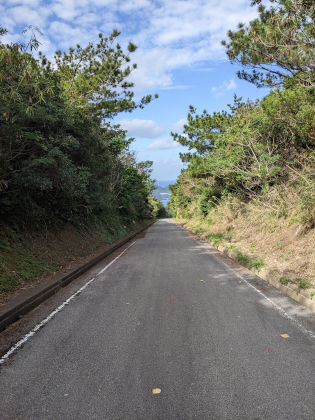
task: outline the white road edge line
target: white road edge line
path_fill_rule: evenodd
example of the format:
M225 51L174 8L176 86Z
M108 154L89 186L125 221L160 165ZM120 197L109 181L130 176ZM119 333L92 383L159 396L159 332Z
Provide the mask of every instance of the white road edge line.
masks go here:
M289 320L294 324L305 334L311 337L311 338L315 338L315 334L311 331L307 329L294 318L272 300L248 281L241 275L234 270L227 264L219 259L220 258L215 257L217 261L218 261L227 268L231 272L239 278L245 283L252 288L266 300L284 317Z
M118 259L132 246L137 242L135 241L132 243L121 253L113 260L101 270L97 274L97 276L101 274L105 271Z
M13 346L10 349L0 360L0 365L4 363L15 351L28 341L31 337L35 335L35 333L45 325L59 312L75 298L79 294L88 287L88 285L94 281L95 277L86 283L65 301L53 311L44 319L38 324L29 332ZM106 270L126 252L130 247L136 243L136 240L121 252L115 259L114 259L101 270L96 276L100 275Z
M315 334L311 331L307 329L294 318L278 305L271 299L269 298L262 292L245 279L244 277L234 270L227 264L218 257L214 256L215 259L224 266L232 273L253 289L272 305L283 317L291 321L295 325L306 335L310 336L311 338L315 338ZM196 242L200 242L208 248L216 250L216 252L221 253L209 244L199 239L199 240L193 238ZM181 226L180 225L180 229L187 233L187 229L186 229Z

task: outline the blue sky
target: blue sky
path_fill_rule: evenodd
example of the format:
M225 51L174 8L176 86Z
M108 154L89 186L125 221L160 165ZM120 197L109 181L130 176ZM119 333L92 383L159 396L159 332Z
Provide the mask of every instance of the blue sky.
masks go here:
M234 93L246 99L261 98L268 92L236 78L236 65L230 64L220 43L229 29L235 29L239 22L246 23L256 17L256 9L249 6L251 0L78 0L8 0L0 4L1 23L9 32L5 40L9 42L21 39L21 31L28 25L38 26L44 35L40 37L42 51L50 58L57 49L64 50L79 43L83 46L96 39L99 32L109 35L115 27L121 31L119 41L123 47L131 40L139 47L132 57L132 62L138 63L138 68L131 74L131 79L135 84L135 91L138 98L148 93L158 93L160 97L142 110L120 115L114 120L127 130L129 136L137 138L132 145L138 160L153 160L153 176L158 180L175 180L183 166L179 158L179 153L184 148L171 140L170 131L180 132L187 115L189 105L195 106L200 113L204 108L209 112L225 110L228 103L232 103Z

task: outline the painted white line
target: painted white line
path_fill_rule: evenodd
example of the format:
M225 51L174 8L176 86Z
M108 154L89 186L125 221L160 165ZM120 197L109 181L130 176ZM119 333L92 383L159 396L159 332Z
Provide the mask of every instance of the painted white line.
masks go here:
M132 243L120 254L112 261L106 266L98 273L97 272L97 276L101 274L109 268L112 264L132 246L134 245L136 241L135 241Z
M65 301L53 311L44 319L38 324L28 333L13 346L10 349L0 360L0 365L4 363L14 352L24 344L33 336L34 336L37 331L45 325L59 312L75 298L79 294L88 287L89 284L93 282L96 278L92 278L79 289ZM97 275L101 274L106 270L119 258L137 241L135 241L131 244L113 260L102 269Z
M214 258L223 265L232 273L253 289L266 300L284 317L292 322L296 326L305 334L311 337L311 338L315 338L315 334L311 331L307 329L301 324L293 317L290 315L282 308L278 305L271 299L264 294L263 292L258 289L237 272L235 271L224 262L219 259L219 258L214 256Z

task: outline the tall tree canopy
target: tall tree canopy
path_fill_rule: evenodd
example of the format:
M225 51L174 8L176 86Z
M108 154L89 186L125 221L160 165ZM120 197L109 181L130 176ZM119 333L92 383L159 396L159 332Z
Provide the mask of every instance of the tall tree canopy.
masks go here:
M294 205L301 221L311 226L315 224L314 203L314 183L312 178L314 166L315 125L314 94L314 2L302 0L271 0L272 5L267 10L259 0L252 2L259 5L259 17L245 26L241 23L237 31L228 33L229 41L223 43L226 47L227 54L231 61L239 63L246 69L238 73L239 77L260 86L268 86L274 89L261 101L244 101L240 98L234 98L234 104L228 105L229 111L215 112L211 115L205 111L198 115L196 110L192 105L182 134L172 133L174 139L189 149L188 153L181 154L182 161L189 162L188 167L182 171L175 185L171 187L170 209L174 215L189 218L199 214L203 217L222 200L228 200L232 197L245 202L263 202L269 191L273 201L272 209L276 209L278 215L286 215L284 192L290 190L290 195L295 200ZM289 184L291 189L285 188Z
M227 54L231 62L239 63L247 69L238 72L239 77L255 84L260 87L267 86L279 86L289 82L308 87L314 86L314 58L315 32L314 25L315 9L314 2L310 0L271 0L272 7L267 8L262 5L260 0L254 0L252 4L259 4L259 17L251 22L248 26L239 23L238 31L228 31L228 41L221 42L227 49Z
M59 219L76 223L86 222L96 219L103 220L122 218L127 221L149 217L150 209L148 197L152 188L149 163L138 164L128 149L132 139L126 138L126 133L117 125L112 124L111 119L120 112L131 111L151 101L151 95L144 96L138 103L134 100L133 85L127 79L135 65L130 65L130 54L137 48L131 42L125 53L116 41L120 32L114 31L108 38L100 34L98 41L84 48L79 45L64 52L57 51L54 64L41 54L36 58L32 52L39 47L34 33L28 44L0 44L0 213L2 220L14 219L17 225L41 226L44 221L47 225ZM5 34L5 30L1 29L0 34Z

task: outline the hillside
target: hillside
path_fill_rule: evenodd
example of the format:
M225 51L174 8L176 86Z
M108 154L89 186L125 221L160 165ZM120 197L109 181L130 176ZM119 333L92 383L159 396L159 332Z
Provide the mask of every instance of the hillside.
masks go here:
M305 2L277 2L268 10L261 6L259 10L259 18L246 27L240 23L238 30L228 32L229 40L224 43L229 60L244 67L237 73L240 78L256 85L270 88L270 92L260 101L246 101L235 96L234 103L228 105L228 111L209 113L205 110L201 114L191 105L183 133L173 133L174 140L187 147L189 152L181 154L182 161L188 163L188 168L182 171L175 185L171 186L172 193L169 208L175 218L197 234L219 247L238 261L279 287L284 286L292 289L296 295L305 294L305 298L311 300L315 292L314 252L315 202L314 160L315 130L315 76L312 64L312 48L314 8ZM287 32L288 23L291 29Z
M1 43L1 38L7 31L0 27L0 140L0 295L10 292L36 277L55 271L77 257L86 256L132 230L134 226L154 216L151 202L152 183L150 176L152 161L138 162L129 147L133 139L126 138L126 132L112 122L113 117L121 113L143 107L151 101L151 95L146 95L137 102L132 91L133 84L126 81L133 67L128 65L131 53L137 48L132 42L124 50L116 42L119 32L115 29L108 38L99 33L98 40L83 47L79 45L64 52L58 51L52 61L36 51L39 45L34 33L28 44L17 43L9 44Z

